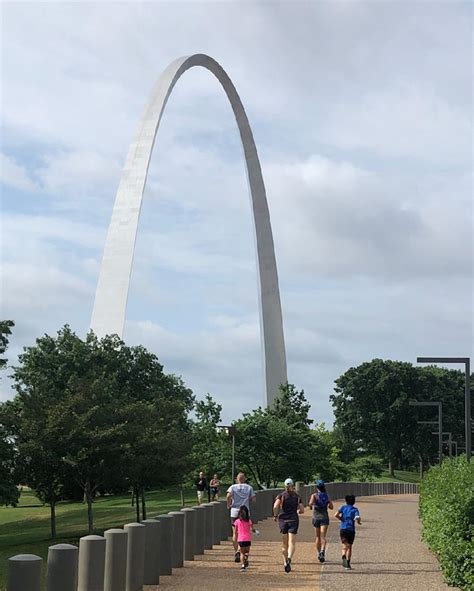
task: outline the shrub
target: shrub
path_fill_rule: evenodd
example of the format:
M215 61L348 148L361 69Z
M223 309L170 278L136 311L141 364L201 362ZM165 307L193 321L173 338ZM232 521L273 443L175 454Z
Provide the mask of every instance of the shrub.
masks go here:
M474 590L474 462L469 463L464 455L457 458L446 458L441 466L432 467L427 473L420 486L420 513L423 525L423 539L434 553L438 556L447 584L455 585L464 590Z
M349 464L350 475L352 480L357 480L362 482L373 481L382 474L384 468L383 461L379 458L372 455L357 457Z

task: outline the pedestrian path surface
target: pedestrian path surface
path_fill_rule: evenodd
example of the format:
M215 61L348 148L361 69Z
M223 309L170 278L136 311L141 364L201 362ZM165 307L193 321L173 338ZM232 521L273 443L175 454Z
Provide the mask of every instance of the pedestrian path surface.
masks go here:
M417 515L418 495L388 495L373 497L361 497L355 502L361 513L363 525L357 531L352 560L353 571L344 571L341 566L338 525L337 520L331 519L326 563L322 566L316 559L314 540L314 530L309 509L301 519L292 573L286 574L283 570L280 537L277 525L270 518L256 525L261 532L260 536L255 536L250 555L250 569L242 574L238 565L233 562L233 549L230 541L226 541L185 564L184 568L174 569L173 576L161 576L159 586L147 586L145 591L159 591L165 589L224 591L248 589L264 589L276 591L306 589L317 591L350 590L411 591L423 590L440 591L454 589L445 585L437 561L420 539L420 526ZM336 500L335 509L340 505Z

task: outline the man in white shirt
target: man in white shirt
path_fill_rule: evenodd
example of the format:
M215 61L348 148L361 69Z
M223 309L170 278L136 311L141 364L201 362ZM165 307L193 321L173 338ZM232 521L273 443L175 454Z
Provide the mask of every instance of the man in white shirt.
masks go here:
M246 478L244 472L239 472L236 479L236 484L230 486L227 491L227 506L230 510L230 516L233 529L233 543L235 554L235 561L236 563L240 562L240 553L238 550L238 546L236 534L236 530L234 526L234 522L238 518L240 508L244 505L250 510L250 501L255 502L256 500L256 496L252 487L245 482Z

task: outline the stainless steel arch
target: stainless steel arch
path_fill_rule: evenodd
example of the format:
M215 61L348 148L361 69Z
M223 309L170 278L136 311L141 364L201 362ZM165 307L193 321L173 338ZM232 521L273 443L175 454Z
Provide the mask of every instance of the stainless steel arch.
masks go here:
M272 403L278 391L278 386L287 381L287 372L280 297L273 239L264 183L258 156L250 125L240 98L230 78L215 60L203 53L176 59L163 72L156 85L140 122L137 135L129 150L117 193L105 246L92 315L91 327L99 336L115 333L122 336L140 211L153 146L163 112L174 85L185 71L196 66L204 67L214 74L221 84L231 104L239 130L244 152L252 204L258 265L260 323L265 382L265 400L267 405Z

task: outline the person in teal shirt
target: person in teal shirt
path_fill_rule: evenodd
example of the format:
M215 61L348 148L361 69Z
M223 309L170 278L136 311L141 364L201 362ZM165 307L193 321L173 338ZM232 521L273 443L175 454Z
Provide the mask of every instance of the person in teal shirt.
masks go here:
M342 564L344 568L350 570L351 566L350 562L352 557L352 547L355 536L355 522L357 521L358 525L361 525L361 520L359 511L355 505L355 495L347 495L345 498L346 504L340 507L338 511L336 512L335 517L341 521L340 530L340 535L342 547Z

